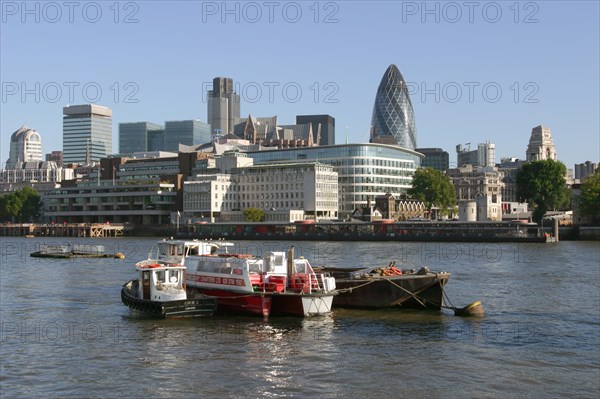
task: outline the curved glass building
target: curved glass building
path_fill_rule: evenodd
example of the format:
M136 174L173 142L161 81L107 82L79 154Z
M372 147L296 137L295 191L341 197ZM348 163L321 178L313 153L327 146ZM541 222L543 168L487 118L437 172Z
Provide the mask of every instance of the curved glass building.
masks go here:
M255 151L247 151L248 156L254 159L255 164L267 164L279 162L318 162L334 166L338 176L338 200L339 210L338 214L342 217L347 217L358 207L366 207L370 198L373 202L378 195L390 193L397 197L406 192L412 185L412 177L415 171L420 165L423 155L414 151L392 145L373 143L371 144L352 144Z
M417 147L416 134L416 127L414 113L412 105L405 80L396 66L392 64L386 70L378 88L375 100L372 117L370 139L371 143L396 144L406 149L413 150Z

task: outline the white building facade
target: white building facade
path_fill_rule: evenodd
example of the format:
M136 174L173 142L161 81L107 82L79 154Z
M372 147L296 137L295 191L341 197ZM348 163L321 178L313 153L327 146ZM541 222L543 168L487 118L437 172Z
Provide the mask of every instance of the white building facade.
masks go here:
M38 132L25 126L22 126L11 135L9 157L6 163L6 169L14 169L19 163L30 162L37 162L42 161L42 152L41 137Z
M187 220L222 221L243 221L243 210L250 208L260 208L266 213L268 221L287 222L306 219L333 219L338 217L338 175L332 166L316 162L308 163L283 163L259 165L252 165L252 159L243 154L236 153L227 155L217 160L217 169L198 174L183 184L183 206L184 216Z

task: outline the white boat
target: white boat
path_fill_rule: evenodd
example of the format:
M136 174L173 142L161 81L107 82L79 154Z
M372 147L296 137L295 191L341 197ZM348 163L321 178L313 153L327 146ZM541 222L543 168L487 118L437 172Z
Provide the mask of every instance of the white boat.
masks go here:
M177 264L156 263L149 259L136 263L136 270L139 274L139 278L130 281L124 284L121 293L122 302L131 309L147 315L169 318L181 318L207 316L211 316L216 309L217 303L216 299L206 296L198 296L193 299L188 299L185 284L185 266Z

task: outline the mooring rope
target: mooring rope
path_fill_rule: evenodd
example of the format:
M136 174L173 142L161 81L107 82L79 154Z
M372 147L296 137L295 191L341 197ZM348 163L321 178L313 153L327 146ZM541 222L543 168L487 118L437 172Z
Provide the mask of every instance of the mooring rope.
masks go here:
M403 291L407 293L412 296L412 298L425 308L427 307L417 296L417 294L413 293L397 284L390 279L387 279L390 283L399 288ZM424 301L428 301L427 300L423 298Z
M372 280L357 286L341 289L337 289L335 290L339 293L345 293L347 292L352 293L353 290L358 289L365 286L375 282L375 281L379 281L377 280Z

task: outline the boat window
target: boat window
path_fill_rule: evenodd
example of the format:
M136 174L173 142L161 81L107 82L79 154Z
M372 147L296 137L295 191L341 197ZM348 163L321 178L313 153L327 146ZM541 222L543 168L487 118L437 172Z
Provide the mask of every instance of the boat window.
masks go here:
M249 267L249 271L258 273L262 272L260 263L256 262L252 262L251 264L250 262L248 263Z
M161 256L165 256L169 254L169 246L167 245L159 244L159 253Z
M302 261L296 261L294 262L295 272L298 273L304 274L308 273L306 266L306 262Z
M283 265L284 261L284 259L283 254L276 254L274 258L274 264L277 265Z
M164 283L165 281L165 271L163 270L164 271L159 271L155 272L155 281L158 283Z
M174 283L176 283L178 280L178 271L176 270L170 270L169 272L170 276L169 278L169 282Z

